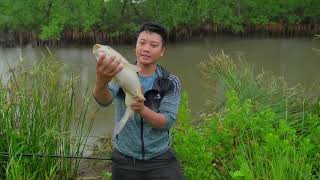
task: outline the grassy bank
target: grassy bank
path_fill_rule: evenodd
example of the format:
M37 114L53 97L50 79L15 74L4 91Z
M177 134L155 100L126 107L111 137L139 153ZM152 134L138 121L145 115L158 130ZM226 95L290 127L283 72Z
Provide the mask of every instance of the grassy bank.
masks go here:
M64 68L63 64L59 63L56 58L49 54L32 67L27 69L20 65L10 70L10 78L9 83L0 83L0 175L0 179L67 179L74 178L77 171L79 160L73 159L61 158L61 156L82 156L87 136L91 128L91 122L87 123L86 119L90 118L87 113L91 98L86 97L80 98L76 98L76 93L79 88L79 82L76 76L71 73L68 80L62 81L61 72ZM50 157L45 155L56 155L60 158ZM26 156L26 154L31 154L31 156Z
M208 112L196 120L192 118L188 102L188 96L186 92L182 93L182 99L179 110L177 126L171 131L173 136L173 148L181 164L187 179L247 179L251 180L260 179L274 179L278 180L297 179L320 179L320 143L319 139L320 133L320 91L314 89L310 92L306 90L300 85L289 87L284 79L267 72L254 72L254 69L244 62L235 64L235 61L225 54L222 53L212 57L202 65L202 70L209 84L214 84L213 88L221 88L224 92L223 102L212 103ZM106 138L101 146L95 148L95 155L110 157L112 147L110 138ZM111 173L100 169L99 176L112 177ZM110 172L110 166L108 162L102 165Z
M320 97L316 89L309 93L300 86L288 87L283 79L264 72L256 74L249 66L244 63L236 65L231 58L222 53L213 57L203 65L204 74L208 79L224 89L225 101L221 104L212 104L210 112L197 121L191 119L187 101L187 97L184 93L182 104L179 111L179 125L174 131L174 148L181 163L188 179L307 179L320 179L320 142L318 138L320 134Z

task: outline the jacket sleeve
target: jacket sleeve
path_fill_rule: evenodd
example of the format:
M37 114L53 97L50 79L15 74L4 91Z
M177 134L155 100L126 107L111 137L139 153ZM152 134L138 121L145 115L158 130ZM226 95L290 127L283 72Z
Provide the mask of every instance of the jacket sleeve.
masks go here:
M161 101L159 109L160 113L164 114L164 115L166 119L166 123L164 128L167 130L169 130L176 119L178 111L181 98L180 95L181 87L179 78L171 74L169 77L169 79L171 82L170 89L169 87L168 92L165 93Z
M112 102L115 96L118 94L119 90L119 86L115 83L112 81L111 80L108 84L108 87L106 87L110 92L112 96L112 100L108 103L104 104L106 103L103 103L99 102L97 98L94 95L94 97L96 101L100 106L105 107L109 106Z

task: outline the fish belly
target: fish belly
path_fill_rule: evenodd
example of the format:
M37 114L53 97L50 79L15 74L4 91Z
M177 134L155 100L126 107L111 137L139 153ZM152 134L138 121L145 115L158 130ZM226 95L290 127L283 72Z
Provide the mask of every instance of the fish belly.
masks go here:
M124 69L117 74L116 74L114 78L120 87L134 98L137 97L143 96L141 90L141 85L138 77L135 71L133 71L129 69Z
M125 94L126 94L125 99L126 109L124 114L120 121L116 123L114 131L114 136L115 136L120 133L123 128L124 128L127 122L134 113L135 112L131 109L131 105L135 100L135 98L139 98L145 100L141 90L141 87L139 79L135 71L128 69L125 68L115 75L114 79L117 84L123 89Z

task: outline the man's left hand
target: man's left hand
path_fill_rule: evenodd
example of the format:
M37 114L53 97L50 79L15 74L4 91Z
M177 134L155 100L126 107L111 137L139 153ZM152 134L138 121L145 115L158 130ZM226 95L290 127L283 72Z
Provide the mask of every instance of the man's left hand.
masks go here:
M132 110L133 110L138 113L141 114L141 113L145 108L144 101L140 99L136 98L134 103L131 104L131 106Z

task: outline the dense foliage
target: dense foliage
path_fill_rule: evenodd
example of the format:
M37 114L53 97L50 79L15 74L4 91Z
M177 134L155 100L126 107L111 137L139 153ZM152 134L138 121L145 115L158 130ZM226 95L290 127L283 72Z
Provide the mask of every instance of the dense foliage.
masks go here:
M298 87L287 88L278 78L270 76L264 77L264 73L255 76L252 70L246 66L236 67L229 57L223 54L213 57L209 62L205 63L206 75L209 79L219 82L225 89L226 100L218 111L213 110L199 120L192 120L186 94L183 95L178 117L179 125L174 131L174 148L181 163L188 179L282 179L320 179L320 142L318 138L320 134L320 95L309 97ZM217 109L213 105L211 109Z
M124 34L128 35L136 30L137 26L141 21L150 20L154 20L164 24L171 30L184 34L185 29L190 29L202 27L212 30L216 28L222 28L226 30L235 32L244 31L246 27L270 24L312 24L319 23L320 11L320 4L318 0L288 0L284 1L272 0L190 0L168 0L164 1L154 0L77 0L70 1L57 0L2 0L0 3L0 32L26 32L31 31L40 34L41 39L59 39L64 31L73 30L71 31L90 32L102 31L108 32L108 36L114 37L118 37Z

